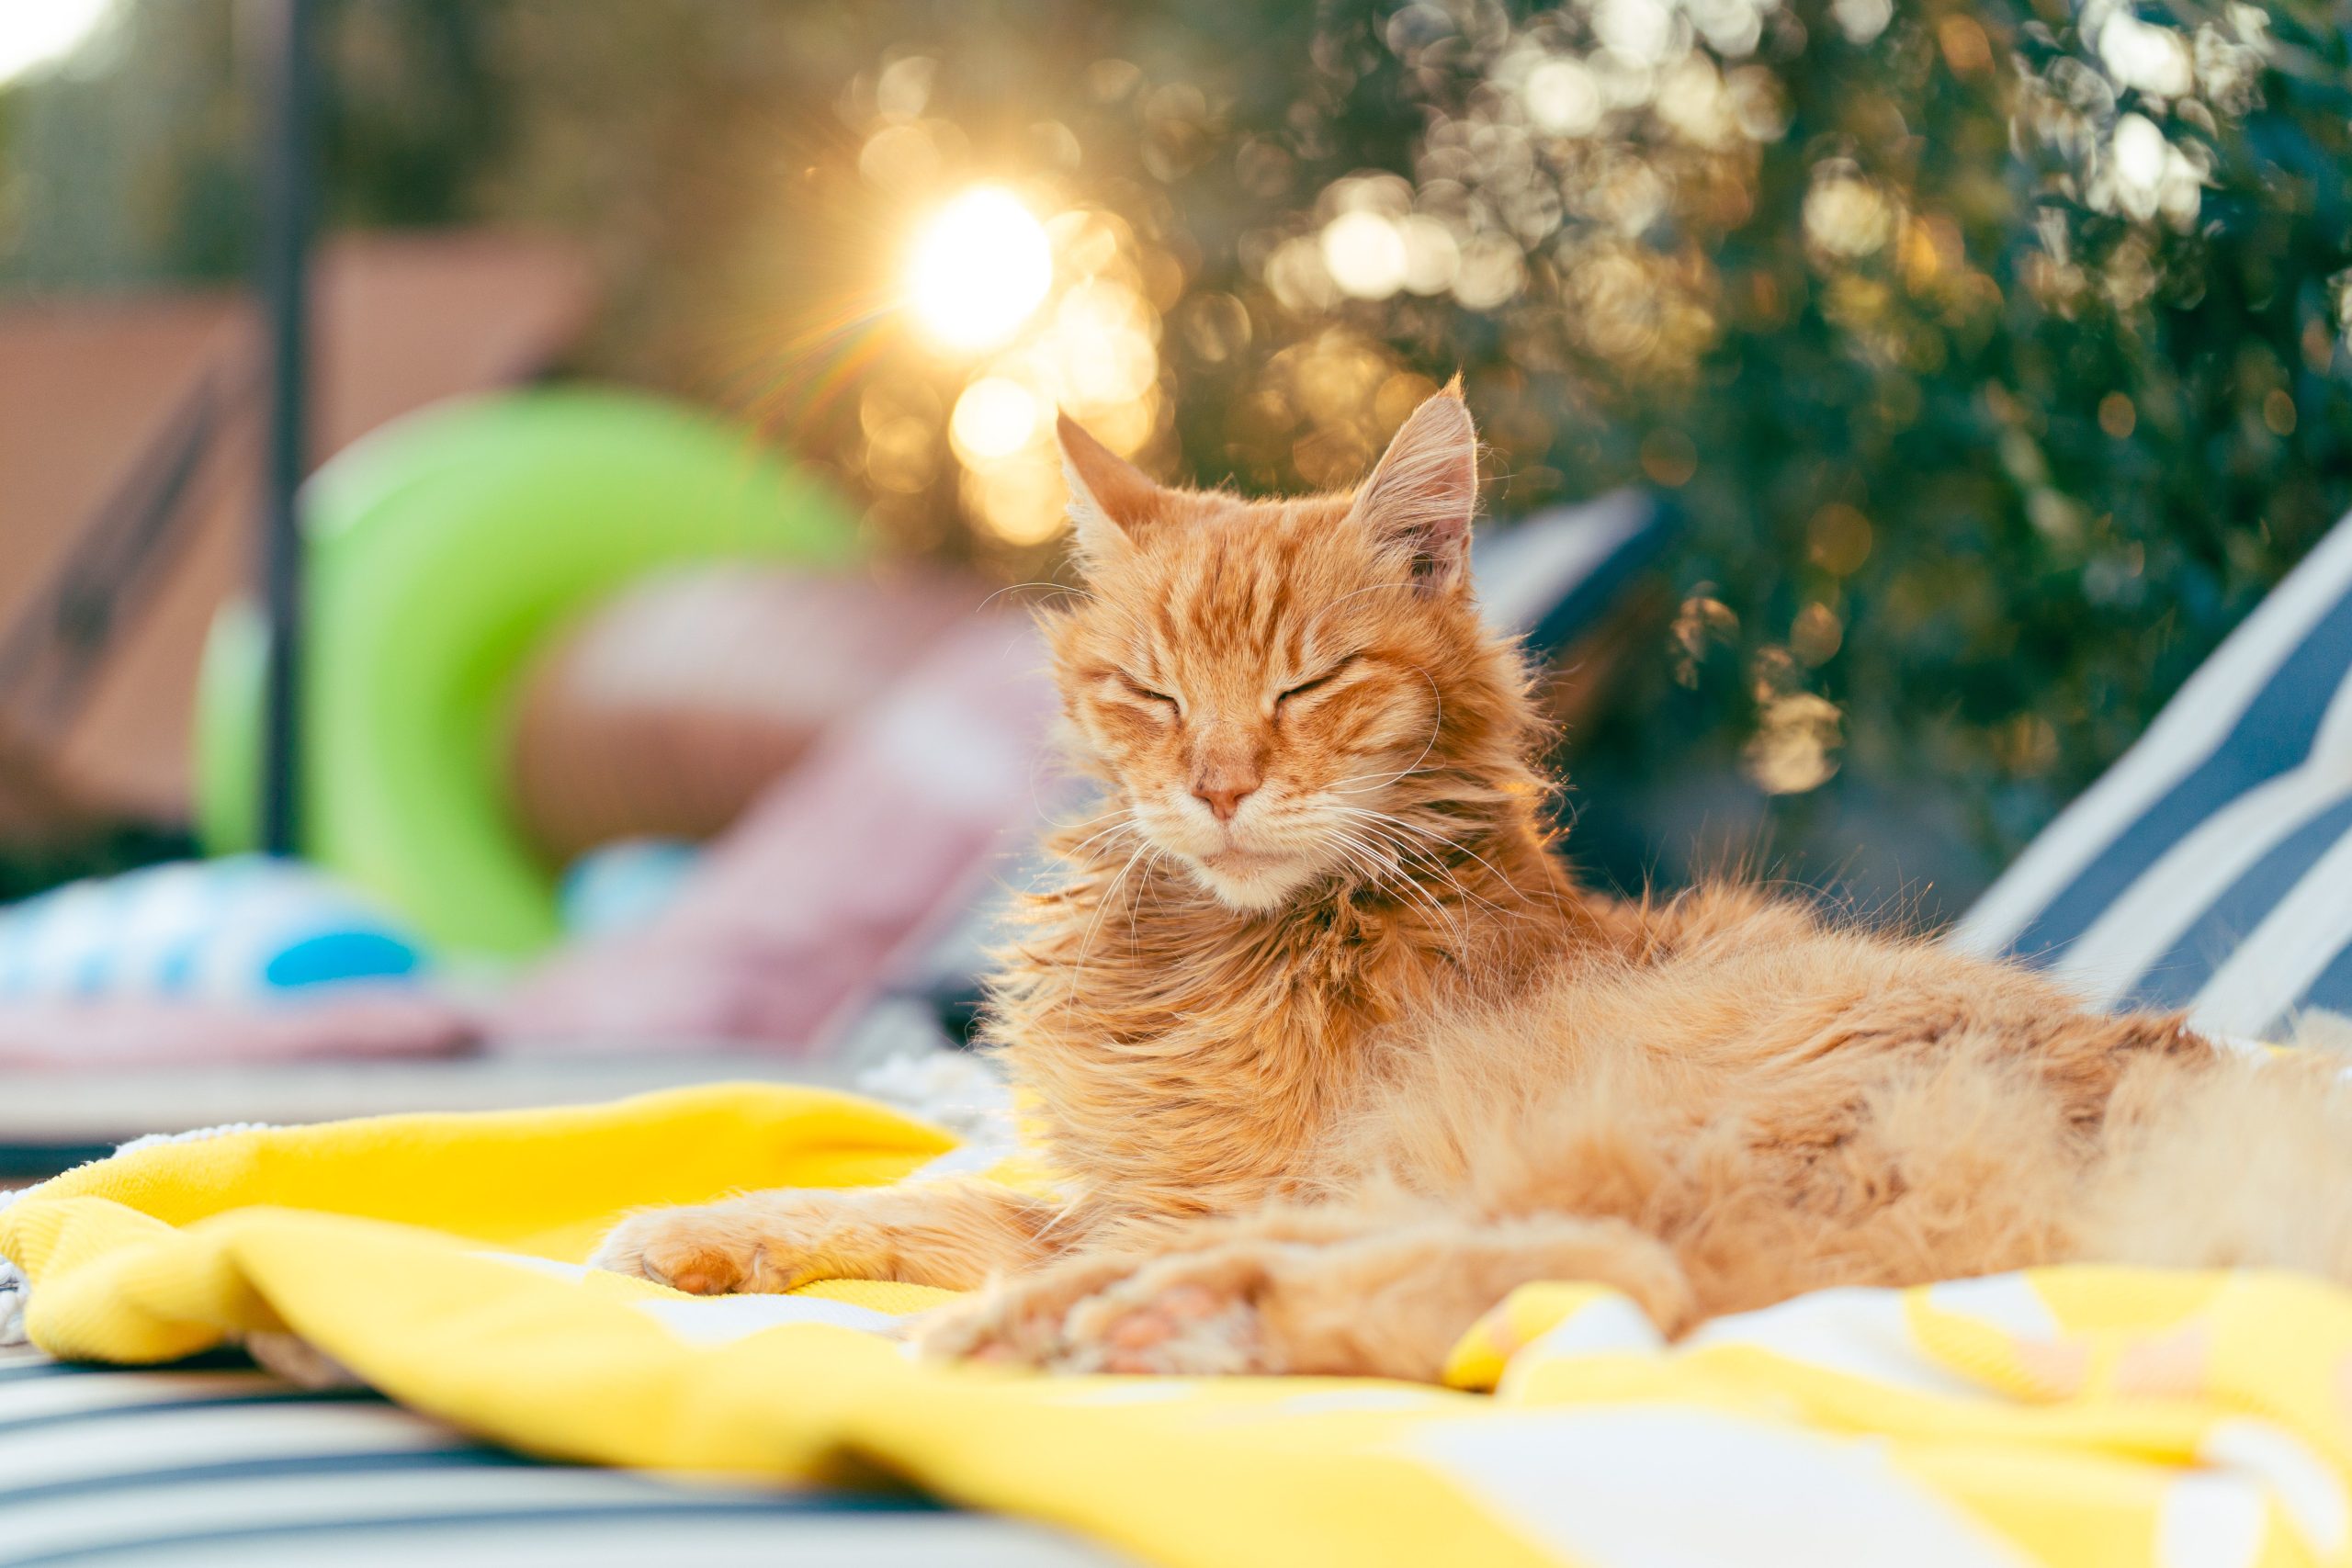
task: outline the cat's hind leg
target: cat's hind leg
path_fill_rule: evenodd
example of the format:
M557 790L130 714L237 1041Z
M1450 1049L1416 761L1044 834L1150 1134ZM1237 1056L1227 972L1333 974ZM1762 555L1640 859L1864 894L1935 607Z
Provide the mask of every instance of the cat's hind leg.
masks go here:
M1054 1205L989 1182L955 1180L882 1188L786 1190L758 1192L706 1205L647 1211L628 1217L606 1235L589 1263L697 1294L784 1292L818 1279L882 1280L967 1290L996 1275L1030 1267L1044 1251L1039 1238L1057 1212Z
M1149 1256L1080 1255L934 1315L919 1335L926 1354L1033 1365L1057 1371L1192 1374L1297 1373L1437 1380L1449 1349L1476 1321L1516 1286L1543 1280L1591 1280L1624 1290L1668 1336L1682 1332L1697 1316L1692 1290L1669 1249L1621 1221L1552 1214L1491 1221L1416 1207L1407 1214L1376 1206L1278 1205L1245 1218L1204 1223Z

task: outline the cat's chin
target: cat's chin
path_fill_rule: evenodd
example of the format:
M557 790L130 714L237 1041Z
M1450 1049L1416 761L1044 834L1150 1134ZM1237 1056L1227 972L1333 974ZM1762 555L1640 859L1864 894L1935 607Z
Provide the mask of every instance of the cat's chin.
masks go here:
M1196 882L1222 903L1239 913L1262 914L1282 906L1312 880L1312 868L1301 858L1228 851L1208 858L1185 857Z

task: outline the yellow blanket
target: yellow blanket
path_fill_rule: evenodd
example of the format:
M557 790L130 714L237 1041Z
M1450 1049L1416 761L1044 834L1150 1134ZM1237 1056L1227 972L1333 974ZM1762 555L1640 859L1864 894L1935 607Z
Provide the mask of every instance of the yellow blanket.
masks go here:
M896 1180L951 1147L945 1134L866 1103L810 1090L724 1085L578 1111L385 1118L153 1146L69 1173L0 1213L0 1250L31 1279L28 1329L54 1354L130 1363L173 1359L246 1333L294 1331L406 1404L535 1452L600 1462L841 1481L883 1467L955 1501L1055 1521L1153 1562L1221 1568L1250 1564L1914 1565L2155 1563L2174 1568L2352 1561L2352 1294L2295 1277L2062 1269L1905 1291L1832 1291L1716 1325L1669 1349L1622 1297L1567 1282L1521 1290L1468 1337L1453 1359L1453 1390L1314 1380L1046 1379L910 1362L888 1327L940 1293L898 1285L835 1281L791 1297L691 1298L577 1266L602 1228L627 1206L699 1201L741 1187Z

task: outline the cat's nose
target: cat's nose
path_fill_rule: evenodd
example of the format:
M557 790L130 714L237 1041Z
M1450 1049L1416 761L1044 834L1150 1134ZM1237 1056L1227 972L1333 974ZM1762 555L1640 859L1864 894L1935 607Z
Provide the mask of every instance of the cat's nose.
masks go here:
M1231 821L1242 800L1257 790L1260 781L1256 779L1240 780L1231 775L1205 777L1196 780L1192 788L1193 795L1205 803L1219 821Z

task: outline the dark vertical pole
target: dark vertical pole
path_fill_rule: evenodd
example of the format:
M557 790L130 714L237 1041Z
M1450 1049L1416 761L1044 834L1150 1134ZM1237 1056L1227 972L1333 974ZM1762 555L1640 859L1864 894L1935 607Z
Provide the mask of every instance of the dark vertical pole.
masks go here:
M263 149L261 286L268 349L268 414L261 559L263 597L268 640L262 721L259 842L266 853L288 856L299 851L303 610L303 550L297 508L298 491L307 471L309 258L315 183L310 0L261 0L267 99Z

